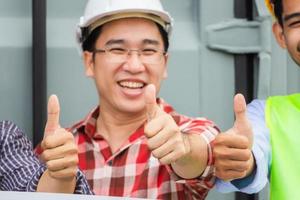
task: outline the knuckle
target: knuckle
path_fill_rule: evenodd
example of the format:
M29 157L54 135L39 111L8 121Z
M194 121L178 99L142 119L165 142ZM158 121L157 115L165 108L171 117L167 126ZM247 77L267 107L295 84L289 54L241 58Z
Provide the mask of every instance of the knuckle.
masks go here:
M249 150L247 150L244 152L244 156L245 160L248 160L246 161L250 160L252 152L251 154L251 150L247 149Z
M73 142L72 141L71 147L73 151L71 151L75 154L79 153L78 152L78 146Z
M151 151L155 150L154 149L154 145L151 140L148 140L147 143L148 149Z
M238 175L237 179L238 178L242 178L246 176L246 171L242 171L244 172L239 172Z
M77 167L75 168L73 168L72 173L71 175L74 176L78 175L77 174Z
M77 172L76 170L71 170L67 172L68 173L63 174L63 178L71 178L76 176Z
M250 160L252 152L251 154L251 150L247 149L244 149L239 151L239 157L238 155L239 159L239 160L243 161L247 161Z
M78 153L78 149L77 145L73 142L69 142L71 143L67 143L66 148L66 152L67 150L68 154L77 154Z
M160 153L159 155L158 151L154 151L156 150L152 151L152 154L155 158L159 159L160 157Z
M79 164L79 159L77 155L74 160L76 161L74 161L76 166Z
M49 175L54 178L57 178L57 173L52 171L49 171Z
M232 157L232 155L230 151L228 150L226 151L222 151L224 152L220 153L220 156L223 158L227 158L227 159Z
M224 156L223 157L222 152L218 151L215 151L213 154L215 161L218 161L223 160Z
M179 127L174 123L173 124L173 120L171 117L172 122L168 127L170 133L173 134L180 133L181 135Z
M222 138L222 134L219 134L219 136L218 134L213 142L214 146L219 146L221 142Z
M229 163L223 160L219 160L218 165L221 169L225 169L229 168Z
M166 165L171 163L167 161L169 160L163 158L158 160L161 161L159 162L163 165Z
M219 158L220 157L220 153L219 148L215 147L211 150L213 151L213 155L215 158Z
M48 149L52 147L52 145L51 136L46 137L43 141L43 149Z
M222 166L222 162L218 159L216 159L214 164L217 170L218 169L224 167Z
M73 134L65 129L64 128L60 128L56 133L58 135L59 135L66 140L70 140L74 138Z
M50 154L48 150L47 150L43 151L43 153L41 155L41 159L46 162L47 161L51 160L50 159Z
M72 133L68 131L65 130L66 138L70 140L74 140L74 137Z
M216 169L215 173L216 177L217 177L224 180L227 179L226 173L224 171Z
M230 155L229 150L225 150L224 148L214 148L213 150L213 154L216 159L225 159L229 157L230 157L231 153Z
M250 142L248 138L246 136L242 136L241 135L240 140L241 145L247 148L250 146Z
M73 168L69 168L68 170L61 173L61 178L68 178L75 177L77 174L77 167L71 167Z
M51 161L47 161L49 162L46 162L46 166L49 170L53 170L55 166L54 165Z
M248 163L246 162L241 162L238 167L239 170L244 171L248 169Z
M226 143L228 139L227 139L229 134L223 133L219 134L218 134L214 141L214 146L224 146Z
M77 156L73 156L75 157L71 158L69 164L72 166L76 166L78 164L78 160L79 161Z
M182 147L180 149L184 148L183 143L181 136L176 136L178 137L174 137L173 140L173 144L175 147ZM177 149L179 148L175 148Z

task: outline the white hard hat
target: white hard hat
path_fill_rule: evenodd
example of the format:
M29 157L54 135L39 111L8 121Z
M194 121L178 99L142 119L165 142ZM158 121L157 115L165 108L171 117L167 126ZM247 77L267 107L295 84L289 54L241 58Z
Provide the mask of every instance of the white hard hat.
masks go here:
M173 20L169 14L169 13L164 10L160 1L161 0L89 0L86 6L84 14L80 19L76 32L76 38L81 50L82 43L93 30L107 22L122 18L137 17L145 18L154 21L162 26L166 32L170 35L173 23Z

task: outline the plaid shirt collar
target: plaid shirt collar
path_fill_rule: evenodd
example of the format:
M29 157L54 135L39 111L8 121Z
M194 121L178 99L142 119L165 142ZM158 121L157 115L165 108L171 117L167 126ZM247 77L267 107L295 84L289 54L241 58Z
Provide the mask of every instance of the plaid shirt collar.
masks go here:
M98 106L92 110L83 120L74 125L71 129L73 132L77 130L83 129L82 133L83 132L89 137L93 139L97 139L100 140L104 139L101 135L96 133L96 123L100 113L100 107ZM130 136L126 142L126 144L122 145L123 147L128 145L137 140L138 139L143 139L144 135L144 122L134 133L130 135ZM157 103L160 108L161 108L167 113L172 114L170 113L175 113L174 109L162 99L161 98L157 98ZM176 117L173 119L177 122L179 119Z

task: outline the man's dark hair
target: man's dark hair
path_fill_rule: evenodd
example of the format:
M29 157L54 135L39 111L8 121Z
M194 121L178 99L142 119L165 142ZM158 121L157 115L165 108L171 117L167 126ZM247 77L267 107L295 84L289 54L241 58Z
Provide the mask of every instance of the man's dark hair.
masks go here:
M274 8L274 12L279 24L282 26L283 26L283 15L282 17L283 11L283 7L282 0L271 0L272 4L273 2Z
M88 51L93 52L95 49L95 45L96 41L100 35L101 34L102 26L100 26L93 30L92 32L84 42L83 41L82 47L83 51ZM164 47L164 51L167 52L169 47L169 42L168 33L164 30L162 26L156 23L157 26L161 35L163 41Z

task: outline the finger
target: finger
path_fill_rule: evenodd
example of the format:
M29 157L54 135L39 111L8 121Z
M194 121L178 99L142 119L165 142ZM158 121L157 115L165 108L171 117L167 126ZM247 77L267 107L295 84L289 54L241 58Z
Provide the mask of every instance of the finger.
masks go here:
M148 121L149 121L154 118L154 117L156 113L157 106L156 101L156 89L154 85L152 84L150 84L146 86L145 91L145 100L147 116Z
M144 132L147 138L151 138L157 135L158 134L164 129L169 128L165 126L167 119L165 119L169 116L165 115L160 115L162 116L157 116L146 124L144 128Z
M169 162L173 162L177 160L187 153L184 145L183 142L182 138L179 139L175 138L170 140L169 140L165 143L159 147L153 150L152 153L156 158L164 160L171 160L169 159L173 160ZM168 155L171 154L172 156Z
M60 108L58 99L56 95L51 95L49 98L47 112L47 120L45 130L45 136L50 134L54 132L55 130L59 128L59 120Z
M42 145L41 143L43 149L50 149L58 147L63 145L69 142L73 142L74 141L74 137L72 133L65 131L67 130L61 129L57 129L56 134L54 135L50 135L42 141Z
M244 96L241 94L236 94L234 98L234 111L236 119L236 123L240 124L247 123L248 123L246 113L246 102Z
M214 148L220 147L225 148L229 148L246 149L250 146L248 138L245 137L241 135L234 134L234 130L233 132L231 129L226 132L227 133L222 133L217 136L215 141L213 143Z
M169 137L167 134L164 134L165 131L161 131L156 135L155 135L152 137L148 137L149 134L147 136L148 138L147 143L149 149L152 150L156 149L163 145L164 144L168 141Z
M221 160L225 160L242 161L248 161L251 157L251 150L250 150L247 148L243 149L231 148L214 148L213 152L215 153L213 154L216 160L220 159Z
M166 144L164 145L163 145L155 149L151 152L154 157L158 159L160 159L164 157L168 154L172 152L173 150L174 149L170 148L170 145Z
M66 145L60 146L56 148L50 149L46 149L41 155L41 159L44 161L46 161L58 159L62 158L68 155L77 155L78 151L76 144L72 143L67 143Z
M215 165L217 170L218 169L223 170L225 171L230 170L234 171L243 172L249 169L250 167L250 162L245 161L241 161L225 160L216 160Z
M54 178L63 179L68 178L72 178L76 176L78 167L76 166L75 166L61 170L55 171L50 171L49 169L49 174Z
M78 164L78 156L69 156L71 157L67 157L59 159L51 160L47 162L46 163L47 168L51 171L53 172L54 171L62 170L67 168L77 166Z
M163 157L159 159L160 163L164 165L167 165L175 162L183 155L180 155L174 151L173 151L169 153Z
M230 181L236 179L242 178L246 176L246 171L242 172L231 170L223 171L219 171L217 168L215 172L216 177L217 177L222 180L226 181Z

